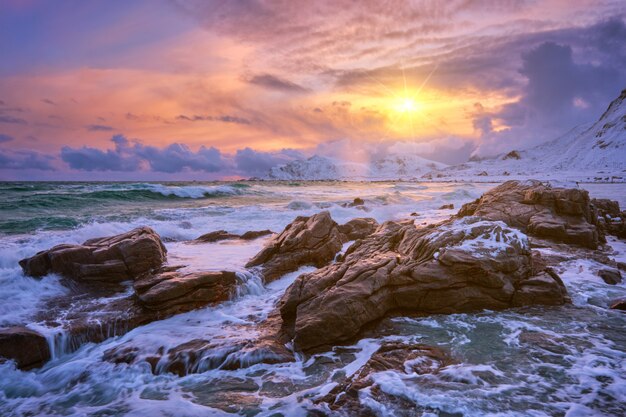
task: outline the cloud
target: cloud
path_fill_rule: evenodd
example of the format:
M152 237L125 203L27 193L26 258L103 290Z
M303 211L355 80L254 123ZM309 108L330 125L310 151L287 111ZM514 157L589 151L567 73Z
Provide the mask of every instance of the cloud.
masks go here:
M115 129L113 127L105 125L101 125L93 124L92 125L88 125L84 127L89 131L96 132L100 131L107 132L112 131Z
M304 157L302 153L296 150L290 149L284 149L278 152L262 152L256 151L248 147L236 151L234 158L237 170L244 175L259 176L265 175L272 167L290 162L292 160Z
M0 113L0 123L14 124L23 125L27 125L28 123L27 121L21 118L17 118L12 116L6 115L1 115Z
M140 169L140 159L135 155L130 147L127 139L121 135L116 135L111 139L115 145L114 149L103 151L99 149L85 146L78 148L72 148L65 145L61 150L61 159L68 164L70 168L85 171L134 171Z
M219 150L213 147L208 148L202 145L197 152L192 151L186 144L174 143L164 148L159 148L151 146L144 146L137 144L133 149L137 156L146 160L153 171L169 173L180 172L186 169L194 171L217 172L223 169L225 165Z
M287 92L292 92L301 93L309 90L295 83L285 79L283 79L271 74L260 74L252 77L247 80L249 83L270 89L275 90Z
M72 148L65 145L61 150L61 159L68 164L70 168L83 171L139 171L145 163L153 171L157 172L172 173L180 172L186 169L194 171L215 172L219 171L225 167L220 151L213 147L209 148L202 146L196 153L187 146L179 143L174 143L162 148L151 146L146 146L138 142L132 143L122 135L116 135L111 138L115 148L105 150L89 147Z
M46 98L41 100L43 103L51 105L56 106L56 103L55 102L51 100Z
M17 170L30 169L50 171L55 169L52 164L54 157L30 150L20 150L16 151L0 150L0 169L15 169Z
M13 140L15 139L11 136L6 134L0 134L0 143L5 143Z
M194 122L199 121L217 121L227 123L231 123L245 125L250 125L251 121L245 118L240 117L236 116L227 115L221 116L203 116L199 115L189 116L182 114L176 117L177 120L190 121Z
M516 148L526 148L557 137L573 127L585 122L595 121L606 107L619 93L626 83L626 77L620 69L621 62L626 62L626 49L617 47L612 60L593 62L578 61L583 57L576 58L572 46L553 42L543 42L523 54L519 72L528 81L522 89L520 99L495 111L488 111L478 102L473 113L473 123L475 128L481 135L481 143L475 154L481 156L490 156ZM601 33L611 27L610 35L620 36L626 32L626 25L622 22L610 21L595 27ZM506 126L506 128L495 130L496 125ZM603 36L604 41L611 44L612 40Z

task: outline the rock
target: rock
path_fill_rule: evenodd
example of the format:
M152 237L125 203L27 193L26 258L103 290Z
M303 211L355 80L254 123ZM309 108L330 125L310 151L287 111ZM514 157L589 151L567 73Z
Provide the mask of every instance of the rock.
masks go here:
M266 229L267 230L255 231L248 231L239 236L240 239L245 240L252 240L265 236L269 235L274 234L274 232Z
M340 232L347 236L347 240L353 240L362 239L370 235L375 231L378 226L378 222L372 218L355 218L342 225L338 227Z
M622 239L626 239L626 212L621 212L620 207L618 202L607 199L592 199L591 202L592 206L596 209L597 215L597 224L603 233L613 235Z
M612 309L624 311L626 311L626 299L620 299L616 300L611 303L609 308Z
M356 242L348 249L343 260L299 277L286 291L278 304L283 322L281 331L289 341L293 339L297 349L313 351L353 339L365 325L391 314L399 312L434 313L454 313L490 309L496 310L510 307L536 304L559 305L568 301L567 293L561 281L553 271L548 270L535 273L528 241L524 234L508 227L503 223L483 220L475 217L465 217L418 229L412 222L385 222L371 236Z
M488 176L488 173L485 171L483 171L479 173L478 172L477 176Z
M280 233L269 240L263 250L254 257L247 263L246 267L260 266L265 280L271 281L304 265L312 265L320 267L332 261L347 240L346 236L339 230L338 226L332 219L328 211L323 211L310 217L299 216Z
M341 206L344 207L356 207L363 206L365 205L365 201L361 198L357 197L350 203L342 203Z
M410 216L415 217L419 216L420 214L416 212L412 212L410 215Z
M519 152L515 150L514 150L512 151L511 151L502 157L503 160L511 159L515 159L517 160L521 159L521 156Z
M228 232L224 230L219 230L204 234L195 239L193 242L200 243L212 243L218 241L230 239L234 239L239 238L239 235L233 234Z
M512 227L518 228L530 235L555 241L596 249L598 245L605 242L604 237L596 226L596 216L590 202L587 191L578 189L553 188L538 181L530 180L528 181L508 181L487 192L481 197L473 202L465 204L458 213L458 217L471 216L478 216L485 219L504 222Z
M385 405L387 409L392 408L394 412L389 412L389 415L422 415L416 413L415 404L383 392L377 385L372 377L374 373L392 370L399 373L408 374L437 374L441 368L456 363L446 352L438 348L420 344L412 344L395 341L384 343L358 371L335 387L326 395L316 402L321 403L327 403L329 408L334 412L338 412L342 415L374 416L378 415L363 405L360 399L364 389L367 389L369 395L376 401Z
M162 312L169 315L188 311L209 305L229 300L233 295L240 280L235 272L225 271L180 273L179 267L167 267L159 271L136 280L133 285L140 303L149 310Z
M443 205L439 207L439 210L445 210L454 209L454 204L445 204L447 205Z
M616 269L602 269L598 271L598 276L603 279L604 282L610 285L614 285L618 284L622 282L622 277L620 272Z
M230 233L224 230L220 230L218 231L210 232L200 236L191 242L194 243L211 243L219 241L232 239L251 240L268 235L273 234L273 232L269 230L253 231L247 231L241 235Z
M148 227L141 227L120 235L88 240L81 245L62 244L45 251L40 252L30 258L22 259L19 263L26 275L40 277L50 273L57 273L66 277L81 280L91 280L117 282L134 278L161 266L166 258L166 250L158 234Z
M8 359L15 361L18 368L23 369L30 369L42 366L47 361L50 359L50 352L48 343L45 337L34 331L24 327L12 327L4 329L0 329L0 358Z

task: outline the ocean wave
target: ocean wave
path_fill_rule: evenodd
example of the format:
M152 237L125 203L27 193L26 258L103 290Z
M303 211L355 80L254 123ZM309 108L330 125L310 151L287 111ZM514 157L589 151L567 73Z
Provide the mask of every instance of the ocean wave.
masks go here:
M182 186L159 184L146 183L144 184L136 184L125 190L104 190L99 192L149 192L161 195L167 197L190 198L194 199L238 195L244 194L250 186L245 184L235 184L207 186L199 185L180 185Z

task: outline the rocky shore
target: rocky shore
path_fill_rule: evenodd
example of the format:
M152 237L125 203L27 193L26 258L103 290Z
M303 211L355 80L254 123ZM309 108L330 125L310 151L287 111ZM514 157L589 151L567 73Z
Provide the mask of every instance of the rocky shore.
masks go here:
M508 181L463 207L447 220L424 226L411 219L378 223L372 218L356 218L340 226L325 210L309 217L298 217L277 235L265 230L237 235L222 231L210 232L189 243L196 244L226 240L267 238L264 248L246 263L247 272L223 270L189 272L184 265L168 265L166 248L155 231L145 226L117 236L89 240L80 245L59 245L19 261L25 275L41 277L51 273L61 275L69 294L47 300L34 320L65 335L65 350L75 350L82 344L118 336L147 323L234 299L239 288L251 279L260 279L267 284L308 264L318 269L301 275L283 293L273 311L248 341L227 345L208 336L146 354L130 343L105 352L103 359L115 363L149 362L153 372L184 375L208 368L235 369L259 363L289 362L298 354L311 354L358 341L365 330L385 317L460 313L541 305L558 306L569 303L571 297L555 268L561 261L574 258L592 258L605 266L597 274L608 285L619 283L624 266L607 257L606 236L612 235L624 240L626 215L614 201L590 199L587 191L575 188L558 188L536 181ZM358 408L358 391L371 385L370 373L388 369L404 369L412 363L410 372L433 372L456 361L442 348L417 344L388 343L382 345L359 371L319 400L331 409L353 411ZM20 369L38 368L55 356L58 342L24 325L0 329L0 358L15 361ZM614 300L613 308L624 309L624 300ZM235 351L241 360L232 360Z

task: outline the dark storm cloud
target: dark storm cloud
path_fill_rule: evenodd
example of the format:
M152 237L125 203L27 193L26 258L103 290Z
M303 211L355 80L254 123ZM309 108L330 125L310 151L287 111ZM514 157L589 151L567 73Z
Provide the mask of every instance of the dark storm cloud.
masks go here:
M88 125L84 127L89 131L95 132L99 131L106 132L112 131L115 129L112 127L107 125L103 125L91 124L93 125Z
M0 169L13 169L18 170L29 169L46 170L44 171L54 170L52 163L55 158L49 155L46 155L36 151L28 150L20 150L16 151L2 150L0 148Z
M308 91L307 89L295 83L285 79L283 79L271 74L260 74L252 77L248 79L248 82L255 85L274 90L289 92L293 92L300 93Z

